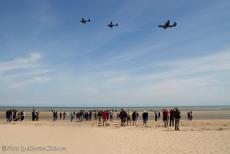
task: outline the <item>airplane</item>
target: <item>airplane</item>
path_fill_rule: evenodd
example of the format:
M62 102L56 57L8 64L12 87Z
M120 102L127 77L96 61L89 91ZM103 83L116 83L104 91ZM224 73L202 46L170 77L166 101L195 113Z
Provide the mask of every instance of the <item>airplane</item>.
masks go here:
M86 20L88 19L84 19L82 16L82 19L80 21L81 23L86 24L88 22L90 22L90 19Z
M111 20L110 24L107 25L108 27L113 28L114 26L118 26L118 23L114 24L113 24Z
M170 25L170 20L166 20L168 21L166 22L162 25L157 26L164 29L175 27L176 27L177 23L175 21L174 23Z

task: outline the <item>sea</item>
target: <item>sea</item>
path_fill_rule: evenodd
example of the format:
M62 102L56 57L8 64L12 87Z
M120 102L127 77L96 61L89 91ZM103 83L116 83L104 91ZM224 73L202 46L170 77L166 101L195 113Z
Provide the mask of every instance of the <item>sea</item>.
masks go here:
M78 112L81 110L86 110L84 111L93 110L112 110L118 112L122 109L133 111L143 112L145 110L149 112L149 115L150 119L153 119L153 112L156 111L160 111L163 109L169 109L167 110L174 108L174 106L158 106L128 107L50 107L22 106L0 106L0 112L4 112L9 109L15 109L19 111L24 111L28 114L26 115L31 114L32 110L36 110L40 112L40 113L45 112L50 112L50 116L52 115L52 111L62 112L66 112L67 114L71 112ZM176 106L180 109L182 117L182 118L186 119L187 117L187 112L188 112L192 111L194 120L195 119L201 120L206 119L229 119L230 121L230 106ZM4 114L0 114L0 119L4 118Z

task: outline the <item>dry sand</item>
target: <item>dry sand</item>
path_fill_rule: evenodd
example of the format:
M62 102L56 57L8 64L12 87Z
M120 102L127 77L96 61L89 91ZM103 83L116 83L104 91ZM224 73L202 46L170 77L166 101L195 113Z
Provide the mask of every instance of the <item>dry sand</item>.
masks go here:
M112 122L110 127L98 127L96 121L88 122L80 122L60 121L53 122L48 120L44 120L36 122L27 121L21 122L14 122L9 124L3 121L0 122L0 147L1 145L0 154L26 153L31 154L50 153L57 154L61 153L78 154L86 154L90 153L101 154L157 154L209 154L230 154L230 120L199 120L189 121L185 120L181 121L180 131L176 131L172 128L166 128L162 127L162 121L156 122L150 121L147 128L143 128L141 125L141 121L138 121L138 127L131 126L123 127L119 127L119 121ZM54 150L52 151L46 151L48 150Z

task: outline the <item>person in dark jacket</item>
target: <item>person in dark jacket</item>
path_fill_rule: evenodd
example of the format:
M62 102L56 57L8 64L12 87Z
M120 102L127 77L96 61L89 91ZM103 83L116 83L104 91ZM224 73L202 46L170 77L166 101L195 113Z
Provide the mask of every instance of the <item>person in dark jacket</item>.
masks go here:
M145 126L147 126L148 116L148 112L145 110L142 115L143 121L143 126L147 127Z
M170 111L170 126L174 126L174 112L172 108Z
M126 125L125 124L127 117L127 112L123 109L122 109L119 116L120 116L121 121L121 125L122 127Z
M169 126L168 125L168 111L165 109L163 109L163 113L162 111L163 115L164 128L165 127Z
M98 123L99 121L98 125L101 125L102 121L102 111L100 111L102 110L98 111Z
M154 113L155 121L159 120L158 119L158 113L155 109Z
M139 114L138 116L138 112L134 111L132 114L132 118L133 124L134 125L136 126L136 122L138 118Z
M175 130L178 131L179 131L179 124L181 116L180 115L180 110L177 108L175 108L174 111L173 116L174 114L175 122Z

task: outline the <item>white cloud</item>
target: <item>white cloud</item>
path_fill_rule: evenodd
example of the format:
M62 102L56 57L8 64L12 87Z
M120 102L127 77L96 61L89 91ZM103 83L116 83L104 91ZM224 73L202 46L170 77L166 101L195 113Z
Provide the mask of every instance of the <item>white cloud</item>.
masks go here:
M35 62L39 60L41 57L42 56L38 53L30 53L29 56L21 58L22 57L18 58L17 58L3 62L0 62L0 74L2 74L8 71L13 70L24 69L33 67Z
M88 78L89 82L93 83L94 89L98 90L98 94L94 100L95 101L101 102L100 100L113 103L124 102L128 104L132 103L141 105L142 101L146 106L146 103L153 105L197 105L201 104L206 105L218 105L217 103L224 104L230 101L229 91L230 93L230 80L229 82L230 74L230 52L228 51L221 52L207 56L183 60L170 61L152 64L163 69L154 72L150 70L141 74L132 74L123 71L114 73L112 70L109 72L97 72L96 75ZM91 96L89 93L82 93L81 97L82 101ZM98 82L91 82L96 80Z
M16 82L11 84L10 86L17 89L20 89L28 85L35 84L37 84L49 81L49 78L42 76L36 76L31 79L29 79L21 81Z
M48 79L45 75L50 71L46 69L40 64L39 65L39 60L41 60L42 56L40 53L34 52L33 53L29 53L28 55L24 57L14 58L14 59L2 62L0 62L0 81L7 83L8 83L9 87L17 88L22 88L25 86L32 84L44 82L48 81Z

